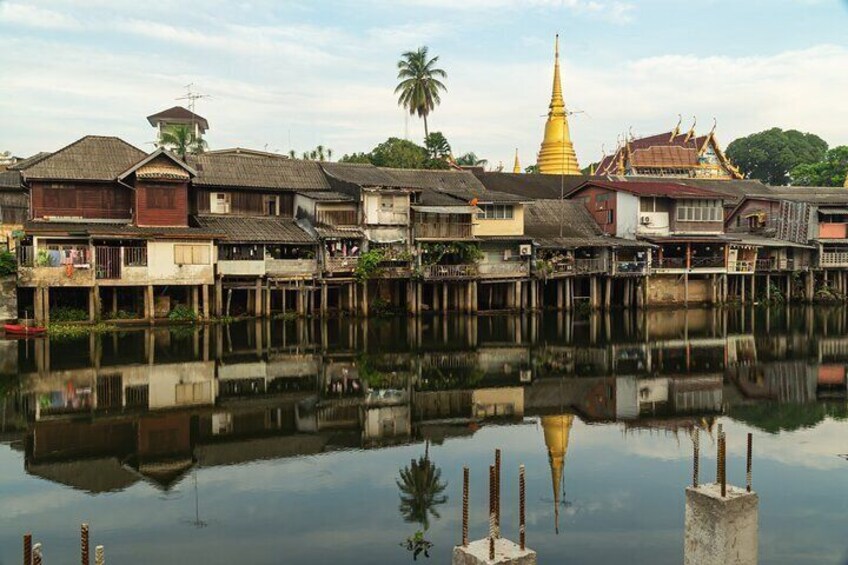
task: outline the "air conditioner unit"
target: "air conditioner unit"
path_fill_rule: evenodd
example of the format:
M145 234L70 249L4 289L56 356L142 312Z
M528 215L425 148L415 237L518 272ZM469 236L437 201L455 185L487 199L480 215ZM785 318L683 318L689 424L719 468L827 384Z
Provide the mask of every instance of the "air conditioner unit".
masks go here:
M532 252L532 248L530 244L523 244L519 246L519 250L520 256L525 257L526 257L530 256Z
M503 260L505 261L509 261L512 257L512 250L508 249L505 249L503 255Z
M652 219L650 216L644 215L646 216L641 216L640 221L642 225L648 226L652 223Z
M532 370L527 369L525 370L521 370L520 373L520 382L524 383L528 383L532 381Z

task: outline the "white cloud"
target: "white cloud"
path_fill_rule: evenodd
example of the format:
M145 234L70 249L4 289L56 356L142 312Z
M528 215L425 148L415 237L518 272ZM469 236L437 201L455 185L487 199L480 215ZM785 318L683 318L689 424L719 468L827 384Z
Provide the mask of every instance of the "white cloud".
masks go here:
M82 27L79 21L73 17L60 12L38 7L34 5L15 2L0 3L0 23L11 24L29 27L57 30L74 30Z

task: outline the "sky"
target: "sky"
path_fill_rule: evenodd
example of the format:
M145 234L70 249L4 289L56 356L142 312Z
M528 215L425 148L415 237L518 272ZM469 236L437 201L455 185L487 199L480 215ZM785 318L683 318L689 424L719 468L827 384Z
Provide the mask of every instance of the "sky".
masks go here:
M240 147L299 153L320 144L332 149L334 156L368 150L392 135L421 142L424 124L398 107L395 93L397 59L404 52L426 44L447 73L447 91L429 121L431 130L444 132L457 156L471 150L494 166L502 161L510 170L516 148L523 167L536 161L550 95L555 33L560 33L564 90L574 144L582 166L613 150L618 137L630 132L637 136L670 131L682 114L685 129L697 118L697 131L708 131L716 119L718 140L726 145L735 138L775 126L817 133L832 146L848 143L848 0L415 0L250 0L244 1L0 0L0 148L21 156L60 148L87 134L114 135L149 151L155 135L145 116L183 102L187 84L208 97L197 100L196 111L210 121L209 148Z

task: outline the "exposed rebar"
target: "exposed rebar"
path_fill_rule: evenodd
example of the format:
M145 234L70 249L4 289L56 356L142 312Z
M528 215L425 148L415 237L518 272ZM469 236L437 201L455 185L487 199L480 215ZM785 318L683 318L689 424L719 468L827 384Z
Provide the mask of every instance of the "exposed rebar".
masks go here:
M747 435L747 448L746 471L746 488L747 492L752 492L752 443L753 439L752 437L752 433L749 432Z
M716 452L716 483L721 483L721 461L720 457L721 449L721 444L724 434L721 430L721 426L719 423L719 430L717 435Z
M32 537L30 533L24 534L23 543L23 561L24 565L32 565L33 554Z
M495 522L495 495L496 475L495 466L490 464L489 469L489 532L488 536L489 540L489 559L494 560Z
M519 468L519 542L521 551L525 550L526 542L526 516L525 514L526 502L525 466L522 463Z
M104 546L98 545L95 549L95 565L105 565L105 559Z
M90 565L89 544L89 528L88 524L84 523L81 526L81 538L80 542L81 554L81 565Z
M693 432L693 487L696 488L699 486L699 429L695 428Z
M467 547L469 542L468 537L469 513L469 467L463 467L463 488L462 511L462 546Z
M42 565L42 543L35 543L33 547L33 552L32 561L33 565Z
M721 494L722 498L726 497L726 439L724 435L722 435L719 440L719 454L721 474L720 480L721 484Z
M500 538L500 505L501 483L501 451L499 448L495 450L495 536Z

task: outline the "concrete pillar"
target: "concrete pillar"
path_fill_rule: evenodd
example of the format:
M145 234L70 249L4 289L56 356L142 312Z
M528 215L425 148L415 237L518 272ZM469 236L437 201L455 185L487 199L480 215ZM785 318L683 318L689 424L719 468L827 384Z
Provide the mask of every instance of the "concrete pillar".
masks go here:
M686 492L684 556L684 565L756 565L758 561L758 497L756 493L728 485L726 496L722 498L720 484L707 484L696 487L687 487Z
M526 548L522 550L519 545L505 538L498 537L494 539L495 561L489 560L489 539L487 538L471 542L466 546L454 546L451 565L485 565L489 564L508 565L537 565L537 556L535 551Z
M155 319L155 307L154 292L153 285L147 285L145 292L145 306L146 312L145 316L152 324Z
M565 283L565 279L559 279L554 281L555 286L556 290L556 309L559 311L563 310L564 306Z
M43 301L44 289L41 287L35 287L33 290L33 306L34 310L33 315L34 320L37 325L42 325L46 324L43 306Z
M93 322L98 319L100 315L99 294L99 289L96 285L89 288L89 321Z
M756 300L756 282L755 275L751 275L750 278L750 285L751 283L750 290L751 301L753 304Z
M606 310L610 310L612 299L612 277L607 276L605 282L605 288L604 307Z
M215 299L214 310L216 316L222 317L224 314L223 289L223 283L221 278L217 278L215 281L214 292Z
M448 283L442 283L442 310L446 313L449 309L449 292Z
M200 314L199 301L199 289L197 285L193 285L190 290L191 294L191 308L193 312L194 312L196 316Z
M593 311L599 307L598 286L597 277L593 276L589 278L590 286L590 307Z
M415 293L416 311L416 315L420 314L421 310L421 307L423 299L423 283L419 282L414 282Z
M766 300L769 301L771 300L771 278L770 274L766 274L766 280L765 278L766 286Z
M362 296L361 303L361 312L363 316L367 316L369 312L368 284L366 280L365 282L361 283Z
M118 311L118 287L111 287L111 309L112 317L115 318ZM123 252L123 247L122 250Z
M321 284L320 312L320 316L323 318L327 316L328 310L328 300L329 294L327 285L325 281L322 281Z
M534 311L538 309L538 282L534 279L530 279L528 283L530 287L530 301L529 308Z
M208 320L210 317L210 300L209 285L204 285L200 288L202 288L202 311L203 319Z
M570 312L573 308L574 298L574 279L570 278L563 280L565 304L565 309Z
M737 278L741 286L740 302L745 304L746 298L746 289L745 278L746 277L742 276Z
M786 278L786 283L785 300L787 306L791 303L792 295L792 275L787 273Z
M264 315L263 308L264 303L263 296L263 291L262 280L258 277L255 282L255 287L253 293L254 304L253 308L255 317L260 317Z
M808 302L812 302L814 295L814 274L811 270L806 273L806 293L805 300Z
M265 287L263 290L264 304L263 308L265 316L270 318L272 313L271 310L271 297L272 299L271 291L270 282L267 282Z

